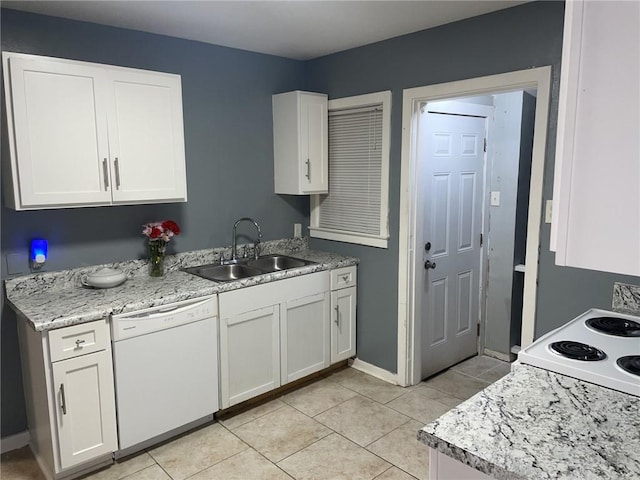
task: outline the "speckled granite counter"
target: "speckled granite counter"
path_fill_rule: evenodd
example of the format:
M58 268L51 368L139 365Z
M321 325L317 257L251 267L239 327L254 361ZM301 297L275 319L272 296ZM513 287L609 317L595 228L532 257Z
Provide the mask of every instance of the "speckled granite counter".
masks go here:
M257 276L236 281L221 283L208 280L179 270L182 268L218 262L222 252L229 259L230 253L229 248L222 248L183 253L166 257L166 274L159 278L150 278L147 273L147 260L140 260L18 277L5 281L7 298L13 308L23 314L38 332L104 318L112 314L123 313L209 295L311 273L358 264L358 259L324 252L309 250L305 239L288 239L279 241L264 242L262 254L281 253L318 263L299 268ZM108 289L83 288L81 280L83 276L105 266L120 269L127 272L129 279L120 286Z
M496 479L617 479L640 479L640 398L526 365L517 364L511 373L425 427L418 433L418 438L429 446Z

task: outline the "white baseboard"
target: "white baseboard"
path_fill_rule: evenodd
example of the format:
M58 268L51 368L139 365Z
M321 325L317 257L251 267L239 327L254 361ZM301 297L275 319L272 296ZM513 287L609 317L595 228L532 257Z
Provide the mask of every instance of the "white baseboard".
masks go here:
M397 374L395 374L376 366L369 363L356 358L351 362L351 367L355 369L363 372L387 382L391 383L395 385L399 385L397 378Z
M483 353L488 356L491 357L507 362L511 362L511 358L509 354L506 354L485 348Z
M30 436L28 430L20 433L6 437L3 437L0 442L0 453L4 454L5 453L28 445L30 440Z

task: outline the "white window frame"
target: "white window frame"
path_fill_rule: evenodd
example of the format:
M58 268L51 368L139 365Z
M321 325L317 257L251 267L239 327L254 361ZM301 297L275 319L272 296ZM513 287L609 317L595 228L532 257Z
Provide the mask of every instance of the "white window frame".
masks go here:
M391 122L391 91L383 91L374 93L331 100L328 103L328 111L368 107L382 104L382 134L381 161L380 218L380 235L372 235L348 231L319 228L320 216L320 201L321 195L311 195L310 236L314 238L318 238L381 248L388 248L389 232L389 166ZM329 177L329 189L332 181Z

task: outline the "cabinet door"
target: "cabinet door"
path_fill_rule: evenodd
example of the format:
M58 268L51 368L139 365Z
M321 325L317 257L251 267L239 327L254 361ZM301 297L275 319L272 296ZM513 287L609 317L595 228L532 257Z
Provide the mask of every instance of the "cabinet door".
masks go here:
M114 386L110 351L104 350L98 352L58 362L52 364L55 401L61 467L65 469L117 450Z
M282 384L290 382L330 366L330 347L329 310L330 298L328 292L305 297L283 303L281 307L280 339L281 351L281 378Z
M332 310L331 317L331 363L335 363L342 360L355 356L356 352L356 286L351 287L331 292L331 306Z
M328 193L328 169L327 102L326 97L315 95L310 95L302 93L300 99L300 143L302 167L300 171L300 183L302 193Z
M114 203L138 203L164 201L186 201L186 181L181 86L180 76L153 72L133 71L114 69L108 71L109 111L109 143Z
M640 124L640 2L616 2L566 1L565 23L558 119L558 134L554 180L554 202L550 248L556 251L556 264L640 276L640 159L640 144L638 137Z
M15 209L73 206L80 204L110 204L111 198L108 171L108 153L107 130L101 70L87 65L48 59L15 58L8 58L11 82L10 99L7 103L9 128L13 127L15 134L11 142L12 170Z
M279 318L279 306L277 305L234 315L220 320L220 366L221 398L222 408L226 408L243 401L274 389L280 386Z

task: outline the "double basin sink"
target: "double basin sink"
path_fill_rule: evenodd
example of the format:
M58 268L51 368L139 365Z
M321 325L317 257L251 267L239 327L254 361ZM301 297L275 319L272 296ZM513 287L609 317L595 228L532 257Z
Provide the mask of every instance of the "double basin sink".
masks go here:
M211 264L185 268L184 271L207 279L219 282L225 282L238 280L268 273L272 273L315 264L316 262L300 259L279 254L273 254L260 257L257 259L240 259L236 263L224 264Z

